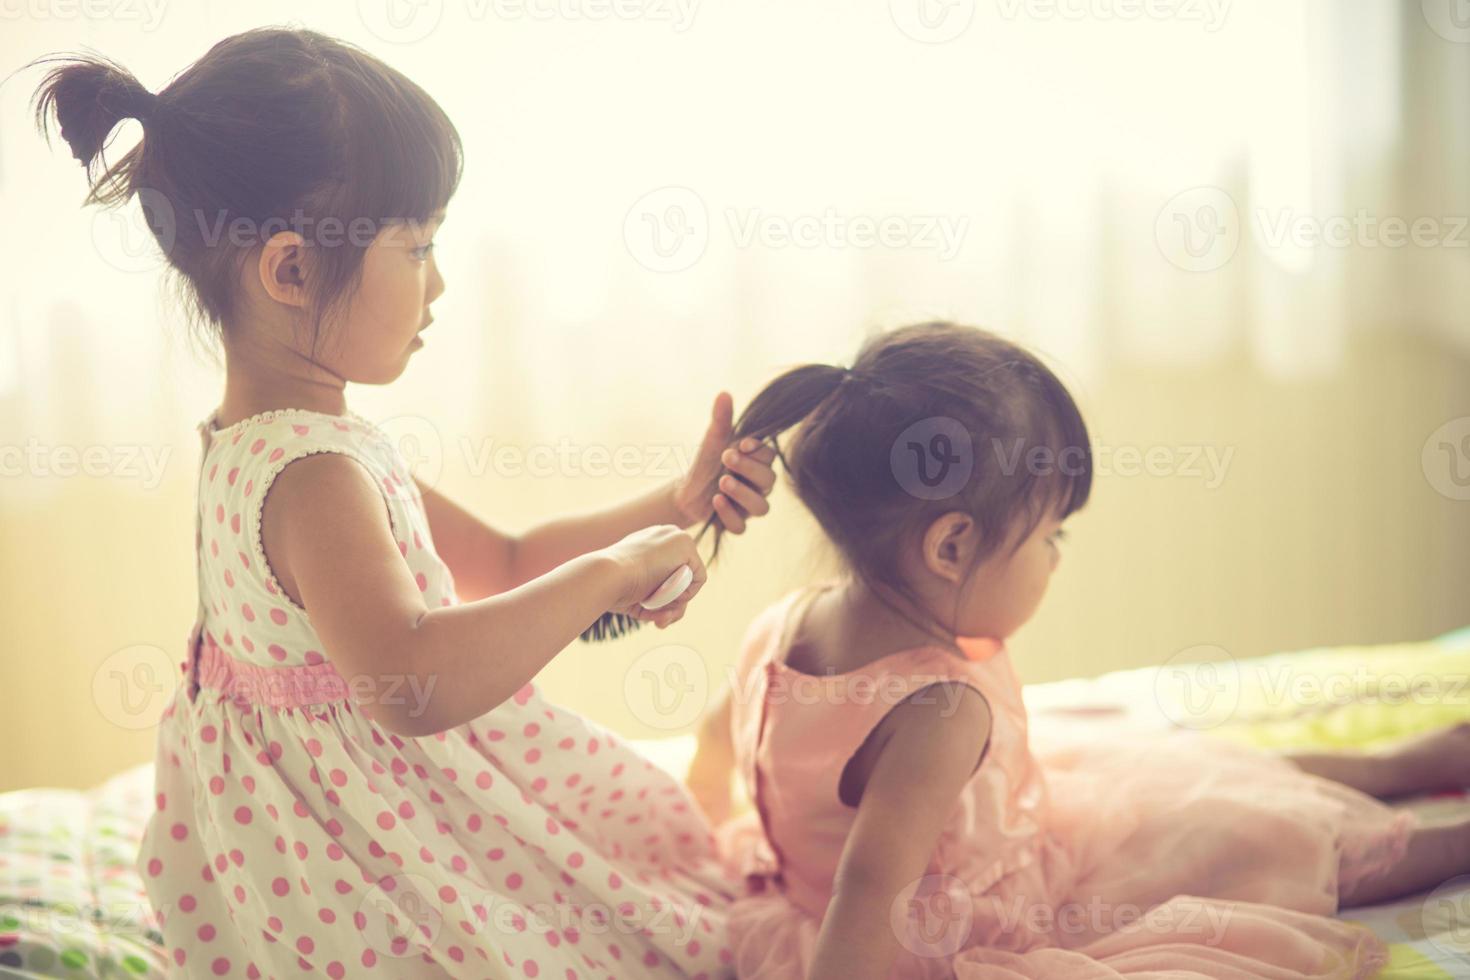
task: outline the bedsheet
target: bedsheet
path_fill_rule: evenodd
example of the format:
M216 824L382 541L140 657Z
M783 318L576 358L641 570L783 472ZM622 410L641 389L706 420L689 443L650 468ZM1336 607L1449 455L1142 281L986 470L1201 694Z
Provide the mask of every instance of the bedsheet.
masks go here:
M1470 719L1470 629L1431 642L1314 649L1245 660L1191 655L1160 666L1027 687L1025 694L1036 737L1045 737L1047 726L1082 717L1161 729L1185 727L1271 749L1369 746ZM118 774L92 790L29 789L0 795L0 977L164 977L166 964L158 930L133 861L153 801L151 763ZM1470 976L1470 875L1450 880L1432 892L1369 908L1346 910L1344 917L1368 925L1389 943L1393 959L1376 980L1445 980ZM693 735L637 742L644 754L667 770L682 776L694 751ZM1470 810L1470 798L1459 791L1404 802L1429 820L1451 819Z

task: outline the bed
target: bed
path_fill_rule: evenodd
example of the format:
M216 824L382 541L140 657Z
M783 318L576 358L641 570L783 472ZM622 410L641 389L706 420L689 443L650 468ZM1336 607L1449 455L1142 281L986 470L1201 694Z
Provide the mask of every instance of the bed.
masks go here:
M1192 655L1161 666L1028 687L1026 696L1036 729L1077 717L1169 730L1185 727L1267 748L1371 746L1470 719L1470 632L1469 628L1425 643L1314 649L1245 660ZM92 790L27 789L0 795L0 977L163 977L166 970L161 940L133 860L152 802L151 764L124 771ZM1368 925L1390 945L1392 958L1378 980L1439 980L1470 976L1470 876L1450 880L1432 892L1383 905L1349 910L1343 917ZM638 742L645 754L672 773L682 773L693 750L692 736ZM1470 797L1463 791L1404 801L1428 820L1446 819L1470 810Z

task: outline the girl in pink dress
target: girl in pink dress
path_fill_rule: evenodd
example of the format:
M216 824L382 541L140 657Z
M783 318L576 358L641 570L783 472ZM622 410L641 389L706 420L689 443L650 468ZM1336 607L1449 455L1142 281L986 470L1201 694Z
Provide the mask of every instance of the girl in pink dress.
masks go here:
M1021 688L1003 642L1034 613L1057 561L1062 521L1085 504L1092 483L1088 432L1071 397L1051 371L1023 349L981 330L932 322L876 336L849 369L811 364L781 375L754 399L737 425L738 435L765 438L800 425L783 457L794 487L851 569L844 580L792 593L756 619L745 638L733 691L708 722L690 784L713 817L724 814L730 764L738 767L755 803L753 817L720 828L731 861L749 882L729 921L738 977L837 980L872 978L1223 980L1370 977L1385 961L1384 946L1364 928L1328 917L1342 908L1419 890L1470 869L1470 823L1430 828L1372 798L1465 781L1467 733L1454 730L1379 756L1274 756L1186 734L1131 739L1100 727L1030 742Z
M415 481L390 437L345 406L345 382L388 383L402 372L443 289L430 241L460 176L460 142L448 118L415 83L358 49L307 30L260 29L225 39L155 96L117 65L90 58L65 59L42 83L39 114L54 114L73 153L90 167L121 118L141 119L144 140L96 180L92 199L116 204L136 193L197 314L224 346L226 382L221 406L202 425L197 518L199 608L179 687L158 729L155 806L138 861L177 973L191 977L707 977L729 973L724 916L731 894L707 827L680 786L607 731L542 699L531 681L541 667L609 609L665 625L677 620L706 577L692 538L679 528L714 517L732 531L765 509L773 475L769 448L730 445L731 400L722 393L696 463L685 477L630 503L509 537ZM650 614L636 604L686 563L695 581L677 602Z

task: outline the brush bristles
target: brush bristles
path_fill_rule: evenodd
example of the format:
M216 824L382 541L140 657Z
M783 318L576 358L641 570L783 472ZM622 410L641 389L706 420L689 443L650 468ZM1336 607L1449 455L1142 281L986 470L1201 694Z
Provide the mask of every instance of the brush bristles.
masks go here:
M643 621L624 614L608 612L604 614L580 635L581 640L589 642L617 639L641 627Z

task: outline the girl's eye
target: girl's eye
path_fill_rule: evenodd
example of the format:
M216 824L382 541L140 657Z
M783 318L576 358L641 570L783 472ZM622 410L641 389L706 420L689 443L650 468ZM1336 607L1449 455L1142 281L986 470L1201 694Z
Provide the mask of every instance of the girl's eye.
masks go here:
M1067 539L1067 531L1063 528L1059 528L1050 536L1050 540L1055 544L1059 544Z
M411 251L412 256L417 260L422 260L426 259L429 253L434 248L434 244L431 240L431 242L413 249Z

